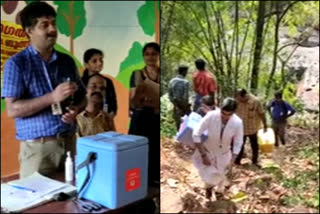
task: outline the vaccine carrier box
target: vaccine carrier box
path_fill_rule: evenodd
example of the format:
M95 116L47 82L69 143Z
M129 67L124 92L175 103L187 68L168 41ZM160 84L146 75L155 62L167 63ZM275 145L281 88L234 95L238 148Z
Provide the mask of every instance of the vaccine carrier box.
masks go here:
M197 124L198 125L199 124L202 118L202 116L201 115L194 112L192 112L189 116L185 116L184 119L183 123L181 125L178 134L177 132L176 140L181 143L189 146L194 147L194 142L192 136L193 131ZM201 137L201 142L204 142L208 137L208 133L206 130Z
M87 159L89 153L95 153L96 159L85 167L80 168L76 173L76 185L78 193L87 176L89 168L90 178L83 190L80 192L79 197L94 201L102 205L111 209L115 209L144 198L147 194L148 177L148 139L142 136L126 135L114 132L108 132L95 135L78 138L77 145L76 166L78 166Z

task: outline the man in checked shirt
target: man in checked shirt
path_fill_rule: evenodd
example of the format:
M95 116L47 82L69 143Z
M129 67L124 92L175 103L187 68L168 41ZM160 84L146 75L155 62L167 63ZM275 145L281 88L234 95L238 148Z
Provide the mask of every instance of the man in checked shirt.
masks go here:
M73 156L75 153L75 118L77 114L83 110L86 104L86 90L80 79L75 63L71 57L55 50L54 47L57 38L56 15L55 9L45 2L34 2L27 5L21 12L21 18L22 26L30 41L30 45L19 53L10 58L6 63L4 67L4 78L3 82L2 95L5 99L7 108L7 112L9 116L15 119L16 133L16 137L20 142L20 152L19 156L20 166L20 178L26 177L36 171L43 174L49 174L55 171L59 168L62 168L66 151L71 151Z
M235 162L236 164L240 165L244 149L245 143L247 136L250 140L252 152L252 164L258 166L258 151L259 153L257 138L257 133L260 128L262 122L265 132L267 128L265 112L261 103L256 97L250 94L244 89L239 89L236 95L236 99L238 106L236 113L243 121L244 132L244 136L242 148Z

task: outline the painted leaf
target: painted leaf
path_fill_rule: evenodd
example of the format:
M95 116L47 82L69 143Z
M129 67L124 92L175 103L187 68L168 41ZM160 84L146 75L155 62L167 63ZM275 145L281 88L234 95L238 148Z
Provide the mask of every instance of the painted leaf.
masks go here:
M129 88L129 82L131 75L133 71L141 68L144 66L144 62L142 56L142 52L143 46L138 42L134 42L132 46L129 51L128 55L120 65L120 71L116 79L121 82L122 82L125 87L128 88Z
M144 5L140 7L137 13L139 23L143 30L146 35L152 36L155 32L154 26L155 24L156 19L155 10L155 6L154 1L146 1Z
M33 2L37 2L35 1L25 1L27 5L28 4L29 4Z
M74 39L81 35L86 24L86 14L84 6L84 1L54 1L54 4L58 6L57 11L57 25L59 32L69 37L74 29L73 37Z
M5 102L2 98L1 101L1 114L5 109Z

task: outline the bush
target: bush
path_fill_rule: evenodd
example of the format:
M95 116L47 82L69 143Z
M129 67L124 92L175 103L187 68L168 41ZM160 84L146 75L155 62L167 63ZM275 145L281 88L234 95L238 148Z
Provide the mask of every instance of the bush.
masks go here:
M168 94L164 94L160 99L161 103L161 136L170 137L172 137L176 135L176 129L175 122L172 116L173 112L173 106L168 97Z
M292 83L288 83L286 87L284 88L283 93L283 99L294 107L297 112L302 112L304 108L304 106L302 102L299 98L298 99L296 93L297 95L296 85L295 85Z

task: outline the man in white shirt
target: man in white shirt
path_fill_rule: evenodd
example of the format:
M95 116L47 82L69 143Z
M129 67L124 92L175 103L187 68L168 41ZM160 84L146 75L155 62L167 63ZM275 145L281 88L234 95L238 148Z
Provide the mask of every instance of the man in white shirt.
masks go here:
M237 105L236 101L232 98L226 98L223 102L221 109L208 112L193 132L193 139L196 144L196 150L193 156L193 160L196 167L199 171L201 177L205 183L206 189L206 196L209 200L212 195L212 190L214 186L217 187L216 191L222 193L224 190L224 185L226 181L226 176L227 168L231 167L241 149L243 142L243 124L241 119L234 113L236 109ZM208 129L208 139L201 144L201 134ZM231 152L231 145L233 141L233 148Z

